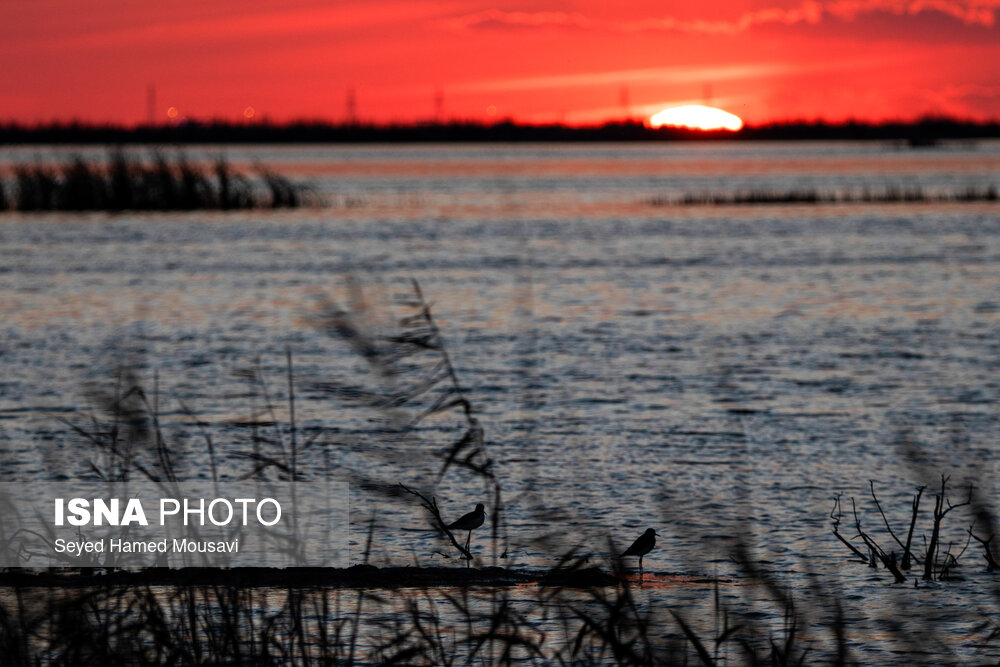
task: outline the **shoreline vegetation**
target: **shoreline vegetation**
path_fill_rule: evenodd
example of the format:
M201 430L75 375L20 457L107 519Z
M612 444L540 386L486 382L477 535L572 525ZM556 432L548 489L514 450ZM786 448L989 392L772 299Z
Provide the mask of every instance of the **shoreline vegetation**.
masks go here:
M117 211L226 210L294 208L315 203L308 187L292 181L259 164L256 179L234 171L224 157L218 157L209 169L193 163L180 153L168 157L161 152L152 152L146 160L136 155L119 150L111 150L102 164L74 156L55 166L39 163L14 165L12 180L0 179L0 210L14 210L22 212L49 211Z
M926 118L915 121L875 123L852 121L837 124L818 121L801 121L745 127L736 132L726 130L706 131L672 127L649 128L640 120L625 120L591 126L543 125L522 124L507 120L491 123L468 121L432 122L405 124L336 123L318 120L283 123L233 123L222 121L192 121L171 125L148 125L130 126L73 122L29 126L14 123L0 124L0 145L33 144L113 144L301 143L549 142L687 141L695 140L770 141L834 140L894 142L905 148L931 147L941 142L1000 138L1000 122L977 122L947 118Z
M325 202L307 185L293 181L262 165L257 165L255 179L235 171L222 156L209 165L195 163L179 152L169 157L158 151L151 152L146 160L122 150L110 149L103 163L72 155L55 165L40 162L14 165L11 178L0 177L0 212L93 211L113 212L274 209L325 206ZM915 185L898 185L880 189L826 190L815 188L687 192L649 198L643 203L656 207L878 204L913 203L963 203L1000 201L1000 191L996 185L929 189Z
M687 193L673 197L656 197L647 201L651 206L725 206L867 204L995 202L1000 196L996 186L959 188L948 190L928 190L918 186L899 186L878 190L827 191L811 188L787 190L739 190L731 192L707 192Z

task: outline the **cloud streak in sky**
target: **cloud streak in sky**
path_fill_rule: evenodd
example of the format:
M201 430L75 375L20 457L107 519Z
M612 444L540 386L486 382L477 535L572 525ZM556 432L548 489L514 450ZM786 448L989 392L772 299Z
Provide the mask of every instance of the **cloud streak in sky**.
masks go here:
M377 5L336 6L277 10L203 19L158 21L112 30L89 32L85 31L65 37L30 37L30 43L20 47L40 50L60 48L69 49L118 48L146 45L168 45L251 41L268 38L292 38L309 35L359 32L393 24L409 23L435 19L449 9L449 3L433 0L411 1L394 0Z
M738 64L715 66L673 66L609 71L523 77L485 81L456 86L457 90L469 91L514 90L528 90L608 84L632 83L645 81L668 80L675 83L714 81L765 77L795 69L794 65L773 63Z
M745 12L729 20L684 19L668 16L622 21L597 20L583 14L551 11L530 12L489 9L448 19L442 22L443 27L457 31L488 28L540 28L555 27L608 30L624 32L669 31L722 35L742 33L756 26L775 25L819 24L827 16L851 22L864 14L880 12L899 16L935 12L949 16L969 26L995 27L997 10L1000 6L1000 0L974 0L970 2L955 0L834 0L830 2L805 0L800 5L790 8L764 8Z

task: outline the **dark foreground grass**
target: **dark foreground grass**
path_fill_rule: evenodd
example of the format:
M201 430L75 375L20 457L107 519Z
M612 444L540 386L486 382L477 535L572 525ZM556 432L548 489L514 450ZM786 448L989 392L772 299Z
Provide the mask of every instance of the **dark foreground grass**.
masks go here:
M226 160L220 156L209 169L190 162L181 152L169 157L161 153L153 153L146 159L121 151L111 151L103 163L90 162L77 155L55 167L40 163L16 165L11 180L0 181L0 210L35 211L159 211L212 209L225 210L260 208L293 208L316 202L308 188L260 166L257 178L250 178L233 170Z
M633 589L625 581L615 586L576 590L545 586L514 598L507 590L413 589L402 591L332 589L321 587L258 588L223 585L99 587L63 593L49 589L9 588L0 607L0 651L6 664L196 665L391 664L422 665L482 664L489 665L526 664L630 665L723 664L722 657L738 664L798 664L808 653L799 643L794 622L778 635L757 624L730 625L724 609L718 608L719 625L713 633L697 630L678 612L648 610L636 598ZM836 654L835 663L847 664L847 651Z
M32 588L85 588L119 586L154 586L177 585L202 586L212 584L260 588L289 587L364 588L447 587L509 587L537 584L581 589L617 585L618 579L615 575L595 567L543 570L527 568L482 567L404 566L379 567L369 564L358 564L347 568L319 567L274 568L270 567L183 567L179 568L153 567L137 569L83 567L79 568L10 569L0 572L0 586Z
M220 571L213 580L202 571L123 572L93 561L58 585L63 572L13 570L0 577L0 654L3 664L22 665L357 665L361 664L732 665L866 664L868 643L894 640L906 646L908 663L953 664L959 660L945 629L928 620L917 635L888 629L872 640L853 632L845 616L846 594L829 581L813 581L798 601L780 579L755 563L749 538L738 540L730 556L742 575L724 600L718 579L690 580L705 608L685 608L650 595L625 572L613 549L567 550L551 570L508 584L502 565L507 543L499 475L468 393L459 381L429 306L417 287L400 297L403 311L388 331L364 316L366 301L357 289L348 310L326 302L314 322L331 336L351 346L370 373L366 382L359 373L307 384L339 404L350 402L386 416L373 436L391 442L392 448L360 447L342 453L370 457L351 471L351 483L382 502L425 510L393 475L402 470L407 487L429 498L465 478L491 495L490 568L474 555L476 569L459 564L469 552L452 544L438 517L424 513L437 544L455 557L456 566L393 579L369 564L375 521L370 524L361 562L341 581L336 573L296 572L241 579L237 570ZM173 438L157 383L145 388L135 358L116 369L110 389L92 389L97 414L67 422L81 450L77 476L117 482L133 477L172 482L194 473L246 475L295 482L307 475L320 480L327 471L305 468L301 462L311 448L323 446L326 467L343 467L336 431L305 433L295 423L296 376L290 351L282 375L287 410L279 412L259 364L239 372L256 407L238 425L248 437L244 451L225 459L209 429L184 405L169 413L198 428ZM846 544L859 544L858 561L874 566L866 551L888 555L887 543L854 512L857 534L841 535ZM958 563L951 551L906 538L907 552L954 573ZM967 497L987 545L996 522L970 489ZM184 448L203 444L212 470L184 470ZM455 425L454 438L444 443L424 439L426 425L437 418ZM1000 631L988 608L983 610L975 641L985 647ZM943 483L935 505L935 535L950 507ZM429 475L418 472L421 459L432 463ZM931 569L934 586L944 580L939 569ZM830 513L836 532L841 515Z
M0 651L5 665L375 665L394 664L417 665L732 665L873 664L865 644L890 641L907 642L906 659L911 664L958 664L962 661L942 643L948 632L931 625L918 636L888 633L871 639L854 632L842 612L840 597L818 587L814 596L825 601L824 622L817 622L816 609L796 603L780 582L748 565L742 587L753 606L734 609L721 599L718 582L701 587L709 616L671 604L653 605L643 591L618 571L614 584L577 588L540 583L532 588L416 587L398 589L329 587L316 584L265 587L218 584L112 585L66 590L44 587L13 586L0 589ZM996 635L996 625L984 616L979 641L983 647ZM578 566L579 561L562 564L568 571Z

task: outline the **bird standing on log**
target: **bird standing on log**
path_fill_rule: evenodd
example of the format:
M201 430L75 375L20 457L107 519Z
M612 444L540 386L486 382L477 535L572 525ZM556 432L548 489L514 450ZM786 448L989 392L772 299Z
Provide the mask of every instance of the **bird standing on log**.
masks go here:
M480 503L476 505L475 510L464 515L445 527L450 530L464 530L468 531L467 540L465 546L466 553L468 553L472 530L482 526L485 521L486 516L484 504Z
M631 556L639 556L640 579L641 583L643 575L643 557L649 553L655 546L657 533L652 528L648 528L642 535L638 537L626 551L622 553L620 557Z

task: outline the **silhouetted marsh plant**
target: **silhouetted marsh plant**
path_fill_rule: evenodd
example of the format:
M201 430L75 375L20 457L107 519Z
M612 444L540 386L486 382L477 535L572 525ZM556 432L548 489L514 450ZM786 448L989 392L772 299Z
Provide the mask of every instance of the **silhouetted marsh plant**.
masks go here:
M580 590L542 585L529 593L500 589L398 589L390 591L321 587L248 587L229 585L100 587L66 590L18 587L0 602L0 644L7 664L80 664L87 661L105 665L165 664L397 664L418 665L489 664L670 665L699 662L705 665L733 664L729 654L739 654L739 665L801 665L811 643L802 640L797 610L787 597L775 602L784 608L785 628L778 632L752 619L736 623L716 594L714 630L695 625L676 610L652 608L637 599L627 579L614 585Z
M693 192L675 196L654 197L647 202L655 206L709 206L782 205L856 204L975 202L995 202L1000 195L995 185L984 187L971 186L944 191L925 189L919 186L892 186L879 190L868 189L835 191L810 188L782 190L738 190L730 192Z
M409 291L397 294L395 299L398 315L388 331L367 317L364 297L357 288L353 292L353 306L349 311L330 301L324 303L316 324L330 335L349 344L368 367L372 380L368 386L359 386L354 378L349 382L334 380L313 383L315 388L335 398L373 410L382 415L386 427L382 438L396 444L395 451L387 454L390 458L402 451L412 451L416 456L437 463L430 472L404 484L396 480L376 479L361 470L353 481L373 493L395 502L419 498L428 515L431 529L457 547L463 558L469 559L472 555L459 546L444 526L432 491L449 475L461 475L466 483L481 484L490 501L492 556L494 561L501 556L499 543L506 540L503 529L503 499L493 460L487 454L483 429L454 369L442 335L418 284L413 280ZM451 440L445 445L422 441L422 430L432 422L447 420L458 415L460 426L449 430ZM386 469L387 459L374 464L377 469ZM416 475L414 461L410 461L408 475Z
M293 208L316 203L316 198L305 185L296 183L262 166L258 166L259 178L257 182L233 170L224 158L219 157L208 170L188 160L184 154L178 153L169 158L161 152L153 152L147 161L120 150L110 151L104 164L93 163L75 155L56 168L40 163L16 165L12 185L0 184L0 210L9 209L21 211L89 211L239 209L260 208Z

